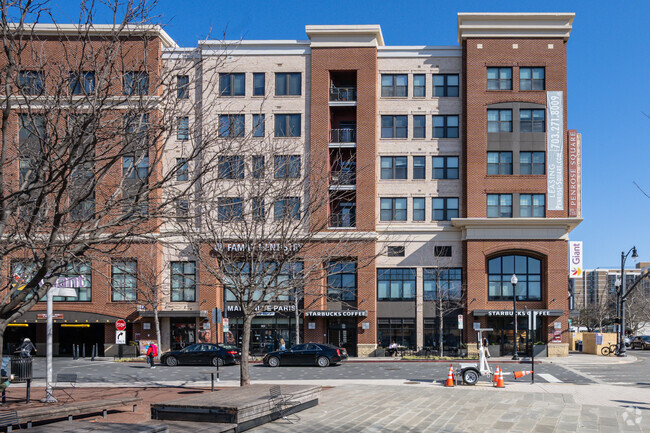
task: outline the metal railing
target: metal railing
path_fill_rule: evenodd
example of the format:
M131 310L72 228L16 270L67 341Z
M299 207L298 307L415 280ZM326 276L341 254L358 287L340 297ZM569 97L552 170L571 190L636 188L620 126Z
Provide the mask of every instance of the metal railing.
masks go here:
M355 212L354 212L344 214L342 213L335 213L330 215L330 227L343 228L351 228L356 227L356 217Z
M330 143L356 143L356 129L350 128L343 129L330 129Z
M357 91L356 87L331 87L330 90L330 101L337 101L335 102L344 101L357 101Z
M346 171L332 171L330 174L330 185L339 186L347 186L356 185L356 171L344 170Z

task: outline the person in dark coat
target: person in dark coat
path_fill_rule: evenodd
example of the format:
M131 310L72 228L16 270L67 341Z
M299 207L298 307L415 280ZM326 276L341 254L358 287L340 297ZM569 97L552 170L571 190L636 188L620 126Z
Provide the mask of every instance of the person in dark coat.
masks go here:
M21 357L25 358L29 358L32 356L31 351L36 352L36 348L35 347L29 338L25 338L22 343L17 349L16 351L19 352Z

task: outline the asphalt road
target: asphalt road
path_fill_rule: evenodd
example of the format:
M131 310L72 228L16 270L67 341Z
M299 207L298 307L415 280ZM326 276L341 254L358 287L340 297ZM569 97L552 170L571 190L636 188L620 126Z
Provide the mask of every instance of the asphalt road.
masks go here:
M348 379L378 381L387 379L424 382L446 380L449 364L434 362L393 362L345 362L340 365L326 368L304 366L298 367L266 367L261 364L251 364L250 370L251 380L340 380ZM144 363L120 363L108 361L73 360L69 358L54 358L54 373L77 373L79 382L90 383L119 383L140 382L163 383L168 381L181 382L206 381L210 377L205 373L215 368L208 366L185 366L169 367L158 365L156 369L151 369ZM557 364L536 364L535 369L537 382L588 384L595 383L622 384L643 387L650 387L650 351L632 351L639 360L629 364L613 364L609 365L581 363ZM220 369L221 380L239 380L239 366L225 366ZM36 357L33 368L35 379L44 379L45 371L45 359ZM530 364L506 364L501 366L506 373L530 369ZM506 382L515 380L511 374L505 376ZM530 375L518 380L529 381ZM490 363L493 369L496 363Z

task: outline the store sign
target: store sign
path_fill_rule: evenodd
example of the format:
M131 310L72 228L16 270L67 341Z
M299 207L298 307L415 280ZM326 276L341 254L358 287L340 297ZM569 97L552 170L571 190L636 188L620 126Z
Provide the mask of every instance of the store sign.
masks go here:
M569 241L569 278L575 279L578 278L582 278L583 274L583 241Z
M55 320L64 318L64 315L61 313L53 313L51 317ZM37 319L47 320L47 314L45 313L38 313L37 315Z
M242 252L255 250L262 252L283 252L287 253L300 251L304 244L294 243L285 244L279 243L260 243L256 245L252 244L238 243L223 243L215 245L215 250L221 252Z
M256 312L295 312L295 305L291 304L291 305L287 304L283 305L284 304L270 304L268 305L260 306L255 309ZM227 305L227 312L241 312L241 307L238 305Z
M579 183L579 156L578 149L577 130L568 130L568 172L569 194L569 217L578 217L578 204L580 199L578 195Z
M335 310L329 311L306 311L305 314L306 317L367 317L369 311L365 310Z
M473 310L473 316L503 317L513 317L513 310ZM537 316L542 316L557 317L563 315L563 310L533 310ZM517 316L527 316L531 310L526 311L524 310L517 310Z
M564 210L564 199L563 195L564 189L564 166L563 141L564 133L563 110L563 91L547 91L547 199L547 211Z

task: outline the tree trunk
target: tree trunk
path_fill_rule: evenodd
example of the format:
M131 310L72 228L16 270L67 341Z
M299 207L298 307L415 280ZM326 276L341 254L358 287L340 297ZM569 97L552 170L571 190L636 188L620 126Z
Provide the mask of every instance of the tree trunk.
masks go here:
M240 369L240 386L245 386L250 385L249 364L249 350L250 336L252 320L254 316L254 312L252 313L244 312L243 310L244 317L241 354Z
M3 320L1 321L0 322L0 360L2 360L4 353L3 354L4 346L4 334L7 326L7 322Z
M153 307L154 320L156 335L156 337L159 355L162 351L160 326L158 313L157 306Z
M300 344L300 325L299 320L300 316L299 312L298 289L296 289L295 292L294 300L295 312L295 329L296 335L294 344ZM288 341L287 344L288 346Z
M439 327L438 325L439 341L439 356L442 357L444 356L443 345L443 319L442 315L443 309L442 300L439 294L438 309L438 321Z

